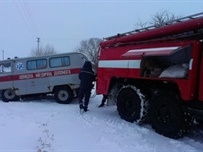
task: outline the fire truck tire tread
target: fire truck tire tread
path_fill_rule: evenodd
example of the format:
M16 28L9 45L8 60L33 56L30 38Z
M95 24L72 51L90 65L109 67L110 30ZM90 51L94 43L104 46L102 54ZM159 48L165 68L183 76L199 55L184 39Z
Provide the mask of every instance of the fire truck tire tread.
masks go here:
M153 129L158 133L163 135L167 137L176 139L181 138L188 132L188 129L185 127L187 126L185 122L186 120L181 107L178 102L175 96L171 94L160 94L162 95L158 95L152 99L149 103L150 103L149 114L151 124Z
M138 124L139 124L143 123L145 118L144 117L144 111L143 109L145 108L144 103L144 97L141 93L136 87L129 85L121 88L118 93L117 100L117 109L118 113L122 119L123 119L129 122L135 122Z

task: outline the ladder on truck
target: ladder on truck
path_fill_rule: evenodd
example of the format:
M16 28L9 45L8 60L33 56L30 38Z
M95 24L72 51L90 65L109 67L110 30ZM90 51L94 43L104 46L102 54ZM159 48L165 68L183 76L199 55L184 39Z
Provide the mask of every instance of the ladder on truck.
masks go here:
M179 23L181 22L190 20L198 18L203 17L203 12L199 13L192 15L181 18L176 19L171 21L166 22L158 26L159 25L154 25L142 28L127 32L123 33L120 33L116 35L104 38L104 40L110 40L116 38L130 35L146 31L153 29L159 28L165 26L171 25L172 24ZM202 34L202 29L201 32Z

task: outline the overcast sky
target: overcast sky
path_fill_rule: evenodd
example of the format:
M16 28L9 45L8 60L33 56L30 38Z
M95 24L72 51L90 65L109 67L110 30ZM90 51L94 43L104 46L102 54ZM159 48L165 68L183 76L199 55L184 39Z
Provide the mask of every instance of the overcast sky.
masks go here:
M0 52L0 60L10 57L12 58L16 56L21 57L29 56L32 49L37 48L37 37L40 37L40 45L45 46L48 44L53 46L57 52L71 52L79 45L80 41L95 37L98 38L103 38L114 35L118 33L126 32L135 29L139 19L143 22L149 21L152 16L158 12L166 10L179 16L185 16L203 12L203 0L0 0Z

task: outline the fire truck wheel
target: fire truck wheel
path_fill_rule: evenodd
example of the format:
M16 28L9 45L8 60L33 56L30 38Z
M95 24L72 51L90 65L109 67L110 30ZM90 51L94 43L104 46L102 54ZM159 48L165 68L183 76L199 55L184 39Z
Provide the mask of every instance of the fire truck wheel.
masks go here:
M9 89L5 90L3 90L2 93L2 101L7 102L11 101L15 101L19 100L19 96L17 96L13 90Z
M184 113L178 103L178 101L174 95L163 94L161 95L157 95L157 97L155 97L148 103L150 103L150 107L149 111L150 121L153 129L158 133L170 138L174 138L175 139L183 137L187 132L185 125Z
M129 122L135 122L135 120L137 124L141 124L143 122L144 118L144 97L138 89L133 86L125 86L120 89L120 90L117 97L117 109L119 114L121 118Z
M72 101L73 97L73 93L72 90L67 87L60 87L56 89L54 93L55 99L58 103L64 104L68 104Z

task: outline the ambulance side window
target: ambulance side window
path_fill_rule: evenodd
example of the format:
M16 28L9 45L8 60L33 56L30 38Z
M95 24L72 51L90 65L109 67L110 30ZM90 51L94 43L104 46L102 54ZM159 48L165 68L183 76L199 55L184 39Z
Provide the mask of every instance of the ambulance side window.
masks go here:
M3 62L5 63L0 63L0 74L4 73L8 73L11 72L11 63L9 62Z
M66 57L58 57L50 58L49 63L51 68L58 67L69 66L70 64L70 60L69 56L64 56Z
M45 59L38 59L34 60L28 60L27 63L27 68L28 70L32 70L43 69L47 67L47 60Z

